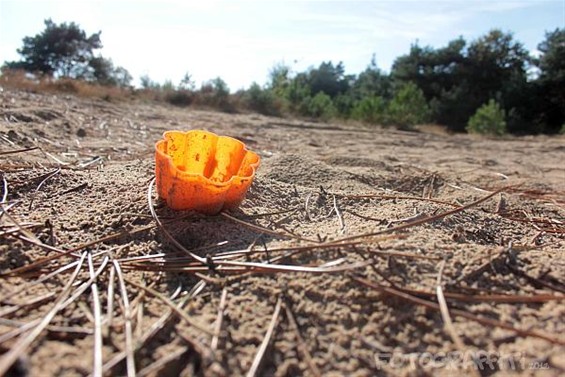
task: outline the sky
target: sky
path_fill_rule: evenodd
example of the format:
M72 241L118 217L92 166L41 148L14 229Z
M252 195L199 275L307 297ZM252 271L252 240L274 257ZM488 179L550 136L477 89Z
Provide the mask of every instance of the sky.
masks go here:
M461 35L469 42L495 28L513 32L516 39L535 55L537 46L544 38L545 32L565 27L565 0L451 0L429 1L401 0L330 1L220 0L96 0L0 0L0 63L21 59L17 52L25 36L34 36L44 29L44 20L50 18L56 23L75 22L89 34L101 31L102 48L99 53L128 70L138 86L140 76L145 75L158 82L170 80L177 85L187 72L198 85L210 79L221 77L233 91L248 87L253 82L266 84L271 67L281 63L290 66L294 72L301 72L324 61L343 62L347 74L358 74L368 66L374 53L379 68L389 73L395 58L408 53L411 45L416 42L421 46L441 47Z

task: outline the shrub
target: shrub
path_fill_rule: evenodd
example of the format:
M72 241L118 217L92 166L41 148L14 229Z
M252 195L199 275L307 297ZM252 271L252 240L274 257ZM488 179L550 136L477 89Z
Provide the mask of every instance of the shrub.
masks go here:
M358 120L373 124L381 124L385 123L387 106L383 98L379 96L370 96L364 98L356 103L353 109L351 114L352 118Z
M339 116L345 119L352 117L352 112L355 104L355 100L351 95L347 94L339 94L333 99L333 103Z
M199 105L207 106L218 109L225 112L232 113L236 111L234 104L230 100L230 92L226 82L219 77L202 84L196 103Z
M100 98L106 100L119 100L128 97L131 93L128 89L115 86L106 86L82 80L63 78L55 79L48 76L40 75L34 75L21 70L4 69L1 70L0 81L0 85L10 88L35 92L67 93L85 97Z
M402 128L408 129L417 124L426 122L429 118L430 114L430 109L426 101L422 90L413 83L409 82L401 87L395 94L388 107L388 122L396 125Z
M306 113L307 103L311 97L311 93L309 87L305 84L299 78L295 78L285 87L283 98L286 100L291 111L295 111L304 114Z
M495 100L491 99L488 103L481 106L469 120L466 129L469 133L473 133L489 135L502 135L506 133L506 129L505 112Z
M281 103L276 97L271 90L267 89L262 89L257 83L253 83L250 87L246 92L244 96L244 100L246 105L249 109L265 115L280 115L281 111Z
M191 90L180 89L178 90L173 90L165 92L165 100L170 103L176 106L185 107L191 105L194 100L194 94Z
M303 114L306 115L324 120L328 120L334 117L337 112L330 97L326 93L321 92L312 97L307 97L304 101L301 107Z

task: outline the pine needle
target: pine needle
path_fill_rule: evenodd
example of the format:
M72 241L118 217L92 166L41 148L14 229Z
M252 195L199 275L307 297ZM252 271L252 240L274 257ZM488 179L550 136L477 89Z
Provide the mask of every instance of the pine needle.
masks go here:
M293 330L298 344L298 348L303 355L304 358L313 375L316 377L322 376L320 371L314 362L310 353L308 347L306 343L302 337L297 323L290 307L288 303L285 304L286 315L289 322L290 326Z
M149 184L147 194L148 205L153 218L162 232L178 249L184 252L192 258L197 261L203 264L207 264L206 259L199 256L188 250L173 237L166 229L163 225L158 216L156 212L154 207L152 198L153 186L155 182L156 178L154 176Z
M62 307L65 300L69 294L72 286L82 267L86 254L87 253L83 253L78 265L60 294L51 310L46 314L38 325L25 336L21 338L13 345L9 351L0 358L0 375L6 375L7 371L18 358L31 344L41 333L47 326Z
M129 284L134 286L145 291L160 300L168 306L183 320L189 325L198 329L204 332L209 335L213 336L214 332L206 327L205 325L199 323L193 319L188 316L185 312L181 310L167 297L163 295L157 291L147 286L142 285L128 279L124 279Z
M465 311L452 308L451 313L458 316L474 321L481 324L493 327L497 327L509 330L521 336L533 337L545 340L553 344L565 345L565 341L537 331L531 330L525 330L517 328L507 323L484 317L477 316ZM412 303L424 306L436 310L440 310L439 306L437 303L419 298L392 287L388 287L377 284L364 279L354 277L353 280L354 280L366 286L391 295Z
M268 347L275 329L277 323L281 308L282 302L281 298L279 297L276 304L271 320L267 329L267 331L254 359L250 369L247 374L247 377L252 377L256 376L263 359L265 353Z
M94 347L93 370L93 377L102 377L102 367L103 363L102 356L102 337L101 314L101 310L98 286L95 280L90 287L92 294L94 321ZM95 273L92 258L92 254L88 252L88 265L90 277L94 278Z
M135 368L133 341L132 327L131 320L131 312L126 288L123 275L119 263L115 260L113 260L113 264L117 274L119 283L122 300L124 308L125 336L126 363L127 369L127 377L135 377L136 373Z
M210 348L214 352L217 350L219 338L221 332L223 319L225 310L227 294L227 289L224 287L222 291L219 307L214 330L214 335L212 339Z

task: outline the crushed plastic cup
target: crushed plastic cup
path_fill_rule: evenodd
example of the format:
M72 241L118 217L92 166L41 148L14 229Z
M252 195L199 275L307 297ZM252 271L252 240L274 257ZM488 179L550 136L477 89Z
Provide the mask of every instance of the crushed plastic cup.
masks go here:
M247 149L241 141L225 136L219 136L211 132L199 130L184 131L169 131L165 132L162 139L156 143L156 185L159 196L164 199L170 208L176 210L193 210L207 214L218 214L221 210L238 207L243 200L253 180L256 170L260 163L260 157L255 153Z

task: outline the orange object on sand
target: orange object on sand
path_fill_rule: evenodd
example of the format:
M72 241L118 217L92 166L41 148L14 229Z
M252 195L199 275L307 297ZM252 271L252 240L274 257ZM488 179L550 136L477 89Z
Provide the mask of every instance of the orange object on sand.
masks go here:
M251 184L260 161L260 157L255 153L246 149L243 143L233 138L225 136L219 136L210 132L199 130L186 131L168 131L164 133L164 139L156 142L156 183L159 196L164 199L169 207L175 210L194 210L208 214L216 214L225 208L233 208L238 206L244 198L247 191Z

